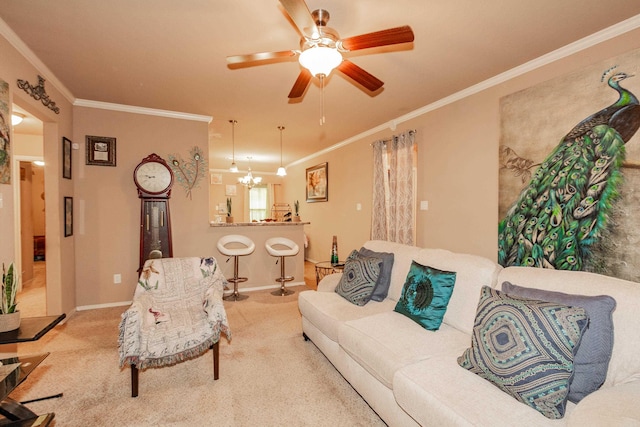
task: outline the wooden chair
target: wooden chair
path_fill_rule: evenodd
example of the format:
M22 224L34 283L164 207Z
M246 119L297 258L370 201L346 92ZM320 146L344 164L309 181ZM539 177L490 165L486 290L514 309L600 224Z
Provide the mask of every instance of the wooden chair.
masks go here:
M222 300L223 291L226 281L214 258L168 258L147 260L140 275L131 306L123 313L120 325L119 341L120 367L131 365L131 375L132 397L138 396L138 381L139 371L151 367L169 366L201 355L212 348L214 363L214 381L219 378L219 340L222 332L230 341L231 335Z

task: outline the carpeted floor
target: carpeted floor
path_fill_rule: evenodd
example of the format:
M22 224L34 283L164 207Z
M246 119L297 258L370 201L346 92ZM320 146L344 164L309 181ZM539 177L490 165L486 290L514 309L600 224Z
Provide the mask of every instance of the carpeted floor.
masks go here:
M223 426L381 426L385 425L312 343L302 339L300 314L297 308L297 295L305 287L295 287L296 294L285 297L275 297L267 291L249 293L250 299L239 302L224 302L233 335L230 343L223 338L220 347L220 380L213 381L212 354L208 352L199 358L170 367L146 370L140 373L140 395L136 398L130 398L130 370L118 368L117 338L120 315L126 307L120 307L78 312L37 342L20 344L18 352L25 355L46 351L52 353L10 397L20 401L64 392L62 398L31 403L27 406L37 413L55 412L56 427L79 426L190 426L202 425Z

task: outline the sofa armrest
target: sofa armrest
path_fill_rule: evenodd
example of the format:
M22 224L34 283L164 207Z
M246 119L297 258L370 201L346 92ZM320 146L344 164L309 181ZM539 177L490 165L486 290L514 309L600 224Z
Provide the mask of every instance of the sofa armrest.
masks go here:
M343 273L334 273L325 276L320 282L317 287L317 291L322 292L334 292L337 285Z
M640 424L640 390L640 379L634 381L617 385L613 387L601 389L589 395L582 400L578 404L571 413L568 419L568 426L628 426Z

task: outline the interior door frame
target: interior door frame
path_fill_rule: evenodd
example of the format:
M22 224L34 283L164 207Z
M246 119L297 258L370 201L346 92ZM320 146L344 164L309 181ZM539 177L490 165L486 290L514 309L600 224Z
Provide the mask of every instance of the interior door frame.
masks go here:
M14 235L16 235L14 249L14 264L17 271L22 272L22 239L17 237L21 235L22 226L21 215L20 162L44 161L43 156L12 155L12 179L14 183L13 188L14 193L13 197L14 203ZM22 291L22 274L19 274L18 291Z

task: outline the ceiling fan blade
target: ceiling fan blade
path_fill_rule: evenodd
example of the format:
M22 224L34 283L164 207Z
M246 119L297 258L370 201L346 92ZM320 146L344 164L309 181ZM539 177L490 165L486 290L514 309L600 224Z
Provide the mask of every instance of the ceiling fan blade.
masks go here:
M287 12L296 26L297 26L299 31L303 36L310 37L317 37L318 29L309 9L304 0L280 0L280 2Z
M287 98L298 98L302 96L306 90L311 80L312 76L310 72L306 68L302 68L302 69Z
M298 54L300 52L293 50L287 50L289 51L271 52L264 52L251 54L230 56L227 57L227 61L228 65L232 65L265 60L287 58L292 57Z
M411 42L414 41L414 34L410 26L403 26L351 37L346 38L340 41L340 46L343 50L350 51L382 46Z
M346 59L336 68L340 71L370 91L373 92L381 88L384 83L380 80L363 69L352 62Z

